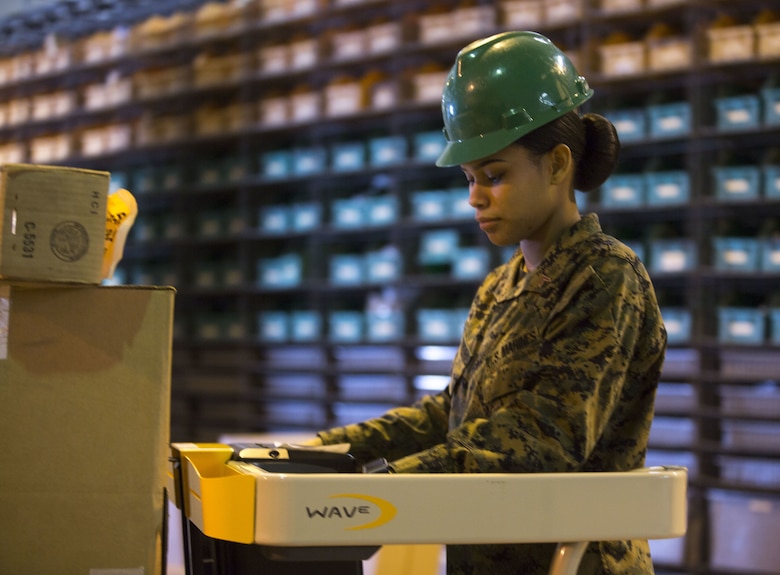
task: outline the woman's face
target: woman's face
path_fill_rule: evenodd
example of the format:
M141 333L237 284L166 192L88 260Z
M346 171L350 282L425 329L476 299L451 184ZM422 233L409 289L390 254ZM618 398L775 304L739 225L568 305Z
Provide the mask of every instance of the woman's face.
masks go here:
M569 192L571 165L571 157L567 147L559 146L542 156L536 156L520 145L514 144L489 157L461 165L469 184L469 203L476 211L475 218L492 243L499 246L517 245L522 241L540 242L546 248L567 224L562 223L571 209L568 205L571 201Z

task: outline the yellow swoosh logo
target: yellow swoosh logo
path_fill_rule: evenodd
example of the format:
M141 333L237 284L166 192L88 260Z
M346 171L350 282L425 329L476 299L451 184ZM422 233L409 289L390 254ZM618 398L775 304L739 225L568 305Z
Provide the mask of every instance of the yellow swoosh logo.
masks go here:
M332 498L352 498L366 501L376 506L380 511L379 517L373 521L368 523L351 527L345 528L345 530L359 530L376 528L389 522L395 517L397 510L393 504L381 498L363 494L339 494L330 496Z

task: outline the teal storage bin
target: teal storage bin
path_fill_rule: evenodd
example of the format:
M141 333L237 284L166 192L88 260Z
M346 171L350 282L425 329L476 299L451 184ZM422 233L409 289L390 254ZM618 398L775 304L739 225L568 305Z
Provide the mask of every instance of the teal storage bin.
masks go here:
M761 253L759 266L762 272L776 273L780 272L780 238L763 238L760 242L761 246L760 249Z
M765 312L760 309L743 307L719 307L718 312L718 321L719 325L718 338L721 343L753 345L763 344L765 339Z
M262 287L277 288L285 288L300 285L303 274L303 265L301 255L294 253L282 255L274 258L263 258L258 261L257 283Z
M768 126L772 126L780 124L780 87L776 87L772 88L765 88L761 90L761 96L763 107L763 123Z
M332 145L331 151L331 169L338 172L356 170L360 170L365 166L367 153L365 142L345 142Z
M292 153L288 150L279 150L263 153L260 157L260 173L262 177L272 179L285 178L292 175Z
M450 196L448 192L443 190L424 190L411 193L411 207L413 219L421 221L438 221L450 217Z
M780 345L780 308L771 308L768 313L769 313L770 323L770 340L773 345Z
M649 172L645 174L645 186L647 203L651 205L677 205L687 203L690 198L690 177L687 171L680 170L668 171Z
M366 199L362 197L353 197L334 200L332 204L331 223L334 228L343 229L354 229L363 227L367 224L366 205Z
M268 342L285 342L289 339L290 319L288 312L276 311L266 311L258 314L258 337L261 341Z
M733 130L750 129L759 126L760 122L760 101L758 96L754 95L742 95L738 96L719 98L715 100L715 105L717 113L716 125L719 130Z
M365 281L372 283L379 283L392 282L398 280L402 275L403 261L398 249L392 248L383 249L367 252L364 257Z
M369 160L371 165L375 167L380 167L400 164L407 160L408 144L405 137L398 135L394 136L379 137L371 139L369 143Z
M398 220L400 208L397 196L389 194L385 194L380 196L369 197L366 201L366 216L367 224L375 226L382 225L388 225L394 223Z
M362 284L365 280L365 272L363 256L355 254L337 254L330 257L329 276L330 282L335 285L357 285Z
M328 336L331 341L342 343L354 343L362 341L364 337L364 314L358 311L343 310L345 311L334 311L329 314L328 323Z
M712 239L714 265L715 269L724 271L756 271L759 269L760 243L757 238L743 237L716 237Z
M290 313L290 340L297 342L312 342L319 341L322 336L322 318L320 313L313 310L295 310Z
M482 279L488 272L490 268L490 254L487 248L480 246L462 247L458 249L453 261L452 273L455 278L462 279Z
M689 343L691 338L692 320L692 316L691 311L685 308L667 307L661 307L661 313L667 332L668 343L671 345L677 345Z
M284 205L275 205L273 206L267 206L261 209L258 219L258 228L265 233L286 233L290 227L290 210L288 206Z
M649 132L650 136L659 138L668 137L676 137L686 135L691 132L691 105L687 102L677 102L666 104L652 105L648 107L648 114Z
M605 207L610 208L633 207L641 206L645 201L645 180L643 176L639 174L614 174L601 186L601 204Z
M312 147L310 148L300 148L293 150L292 157L292 171L294 175L304 177L319 174L325 171L327 166L327 154L325 148L321 147Z
M453 229L438 229L427 231L421 234L418 253L418 262L423 265L431 265L448 264L452 262L457 253L459 242L459 234L457 230Z
M319 228L322 224L322 214L323 210L321 204L317 202L303 202L299 203L295 203L290 206L290 227L297 232L305 232Z
M471 219L475 217L475 210L469 203L469 195L470 195L468 187L457 187L449 190L449 204L451 216L452 218L461 219Z
M396 310L391 310L387 311L367 311L365 315L365 325L366 339L371 342L388 342L399 341L404 338L405 324L403 312Z
M627 142L636 141L644 139L647 134L647 119L644 109L623 109L608 111L604 114L614 125L622 142Z
M728 201L753 200L759 197L761 172L758 166L725 166L712 168L716 198Z
M414 157L417 161L434 163L443 151L446 144L446 140L441 130L434 131L426 132L415 134L413 138L414 148Z
M425 342L449 342L455 339L452 328L451 310L447 309L426 308L422 308L415 311L418 337Z
M649 245L650 256L649 266L650 272L667 273L677 273L690 271L697 265L697 255L694 243L688 239L657 239L651 241Z
M780 198L780 165L764 165L761 169L762 173L763 187L763 192L766 198Z

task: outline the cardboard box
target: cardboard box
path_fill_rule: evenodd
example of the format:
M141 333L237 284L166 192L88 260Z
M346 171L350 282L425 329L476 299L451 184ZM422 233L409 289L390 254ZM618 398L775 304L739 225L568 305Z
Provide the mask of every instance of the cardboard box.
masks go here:
M709 42L709 61L715 63L744 61L753 59L755 54L755 36L753 27L749 25L739 25L721 28L711 28L706 30L707 37Z
M625 11L638 11L643 8L643 4L642 0L600 0L600 8L606 13Z
M690 67L693 61L693 40L687 37L671 37L647 40L647 64L649 69L655 71L677 70Z
M581 0L547 0L545 3L545 21L546 25L551 25L572 22L578 20L582 15L584 2Z
M71 133L59 132L60 133L47 134L31 138L29 141L29 160L34 163L42 164L63 161L73 153L75 136Z
M499 5L501 10L503 23L507 29L535 29L543 26L544 14L544 4L542 0L505 0Z
M102 274L107 199L110 177L110 173L72 168L23 164L8 164L0 168L0 209L2 216L0 223L0 278L41 281L100 283Z
M101 573L154 574L161 573L163 521L169 426L171 339L174 293L172 288L100 286L4 282L0 284L0 528L0 573L34 573L38 575L80 575Z

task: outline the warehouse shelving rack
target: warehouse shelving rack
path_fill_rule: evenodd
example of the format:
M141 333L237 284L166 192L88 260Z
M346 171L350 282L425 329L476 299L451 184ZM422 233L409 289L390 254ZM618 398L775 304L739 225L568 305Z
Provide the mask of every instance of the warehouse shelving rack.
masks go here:
M416 260L423 235L433 230L454 230L463 245L484 248L494 267L508 254L491 246L468 219L424 221L411 217L414 191L466 186L457 170L442 170L409 154L403 162L275 179L260 174L262 153L282 149L328 147L337 142L368 141L381 135L401 135L409 143L416 133L441 127L437 102L417 102L404 91L395 106L273 125L248 122L228 131L139 144L86 157L77 150L56 162L128 174L143 218L162 220L165 232L145 240L140 221L130 238L122 266L130 280L174 284L178 289L174 348L172 440L213 440L217 434L319 428L377 412L413 398L445 380L457 338L427 339L420 335L414 314L421 308L466 308L482 277L453 278L448 267L424 266ZM671 345L664 376L665 390L685 392L685 408L659 400L659 420L684 425L688 438L653 436L651 450L690 457L692 522L683 558L661 565L668 573L749 573L714 559L714 491L741 495L779 506L780 480L739 477L732 466L757 461L780 466L780 423L777 413L738 411L729 394L754 391L779 378L778 344L769 339L745 346L721 341L717 307L738 299L763 310L778 297L778 272L718 270L710 240L726 223L756 235L768 219L780 220L780 199L760 196L747 201L725 201L713 195L712 167L733 160L763 162L766 151L777 146L780 125L765 125L725 132L717 128L713 99L734 89L755 92L777 73L780 57L718 64L707 61L706 24L725 12L745 22L772 4L769 0L638 2L636 9L609 12L585 0L578 18L555 23L543 22L536 28L576 54L579 66L597 92L586 109L599 112L663 101L683 101L691 104L691 130L677 136L624 142L620 170L631 172L658 166L683 170L690 178L691 198L683 204L615 208L598 196L588 198L584 209L597 212L604 227L623 238L647 242L670 230L693 241L698 249L697 265L683 270L650 272L662 302L686 308L693 312L689 338ZM128 52L93 63L72 62L67 68L0 84L0 104L57 89L77 91L113 72L128 78L136 72L176 63L190 67L201 52L254 54L258 47L307 34L329 46L332 32L385 20L403 23L403 41L395 51L334 61L325 50L314 68L268 72L250 66L233 79L146 98L136 98L97 110L76 109L66 116L0 126L0 142L26 142L54 130L77 135L90 126L186 112L193 116L201 104L254 103L265 93L291 93L305 83L323 89L335 79L379 69L406 85L409 71L433 64L445 70L468 36L425 45L419 41L413 21L429 7L415 0L374 1L319 7L316 12L271 23L254 16L213 35L182 34L166 45ZM692 64L681 69L616 76L605 75L599 63L599 45L616 30L640 39L657 22L668 23L693 42ZM82 14L91 14L75 30L52 17L35 16L32 27L19 15L0 27L6 59L41 45L48 26L73 41L121 22L132 28L157 11L196 11L200 2L149 3L138 0L132 12L122 12L121 4L79 5ZM331 341L326 330L330 310L363 311L370 295L391 297L405 323L400 335L386 340ZM332 283L328 265L331 254L375 251L393 245L403 257L402 271L392 280L346 285ZM400 203L400 217L380 225L341 229L330 224L334 199L390 195ZM262 340L256 318L263 312L294 309L319 311L325 323L313 341ZM259 212L266 207L312 202L326 209L322 223L310 230L273 232L259 228ZM302 256L303 278L293 286L259 285L258 261L292 251ZM143 169L181 168L182 179L170 186L134 187ZM210 235L199 233L198 218L213 211L230 213L242 226ZM201 181L198 174L216 158L236 161L242 170L233 180ZM740 424L774 430L766 445L739 441ZM506 28L501 3L484 1L474 6L493 9L497 18L473 38ZM443 9L463 7L446 1Z

